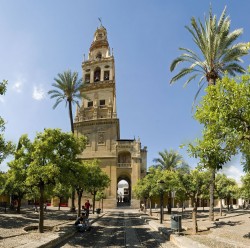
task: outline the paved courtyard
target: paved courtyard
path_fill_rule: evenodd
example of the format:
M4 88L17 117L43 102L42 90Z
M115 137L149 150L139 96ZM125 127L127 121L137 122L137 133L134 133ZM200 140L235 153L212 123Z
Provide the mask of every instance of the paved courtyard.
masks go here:
M44 223L47 229L42 235L35 230L27 231L23 229L28 226L37 226L38 222L38 213L36 213L31 209L24 209L21 215L13 212L0 212L0 247L6 248L23 247L53 247L53 240L59 240L71 235L74 231L73 225L76 215L69 212L68 208L63 208L63 210L59 211L55 208L49 208L45 214L45 221ZM250 247L250 210L234 210L231 212L225 212L224 216L220 217L217 212L215 216L216 221L211 223L208 219L208 211L198 213L198 219L199 233L196 235L191 235L192 220L190 218L190 208L184 212L182 220L182 226L185 230L179 235L171 235L171 240L179 247L198 247L196 241L200 247L214 247L212 248L225 247L229 248L236 247L241 247L243 248ZM157 210L153 210L153 217L146 215L141 212L141 218L145 220L151 228L160 231L164 228L168 231L170 231L171 221L169 216L165 214L163 224L159 224L159 214ZM123 209L124 212L140 212L137 210L127 209ZM97 215L89 215L92 220L102 217Z

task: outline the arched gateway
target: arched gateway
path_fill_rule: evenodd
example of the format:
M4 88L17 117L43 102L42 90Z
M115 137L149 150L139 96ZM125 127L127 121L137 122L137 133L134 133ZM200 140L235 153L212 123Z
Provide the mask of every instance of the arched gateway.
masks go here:
M74 125L76 135L84 134L88 139L87 146L80 158L84 160L95 159L99 159L101 168L109 175L111 182L110 187L106 189L104 203L104 208L113 208L126 205L135 208L139 208L139 201L133 197L132 189L138 180L146 175L146 167L147 147L141 148L141 143L139 139L120 139L120 125L117 117L116 104L116 93L115 70L114 56L110 52L106 29L101 25L96 31L94 35L94 39L89 50L88 60L82 62L83 78L83 92L86 98L82 99L81 107L77 109ZM127 182L127 187L119 188L119 183L124 181Z

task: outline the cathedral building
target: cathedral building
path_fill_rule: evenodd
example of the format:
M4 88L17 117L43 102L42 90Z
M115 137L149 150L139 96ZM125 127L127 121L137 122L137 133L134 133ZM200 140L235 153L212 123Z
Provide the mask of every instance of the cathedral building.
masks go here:
M82 99L81 106L77 109L74 121L74 126L76 135L84 135L88 138L86 148L80 156L81 159L86 160L97 159L103 171L110 177L111 181L110 185L105 191L104 208L113 208L125 205L135 208L139 208L139 201L133 195L132 189L138 180L146 175L147 167L147 147L142 148L140 140L132 139L122 139L120 136L120 126L117 114L116 97L115 61L113 55L110 51L106 29L101 25L95 32L93 41L89 50L88 58L82 62L83 82L83 94L87 97ZM127 187L122 190L118 191L118 183L127 181Z

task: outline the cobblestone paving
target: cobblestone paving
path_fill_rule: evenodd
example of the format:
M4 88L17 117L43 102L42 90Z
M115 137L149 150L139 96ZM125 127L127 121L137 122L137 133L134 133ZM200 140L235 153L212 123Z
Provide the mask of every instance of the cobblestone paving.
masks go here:
M245 248L250 247L250 213L247 214L246 212L237 211L237 212L221 218L215 222L215 228L211 228L207 235L193 235L187 236L190 238L210 247L216 248L220 248L224 247L229 248Z
M90 232L78 233L72 238L55 248L64 247L62 248L81 247L94 247L98 248L103 247L128 247L151 248L158 248L163 247L176 248L176 246L169 241L167 241L159 234L149 229L148 225L143 224L141 219L139 218L139 214L125 213L121 211L117 211L108 214L101 218L98 222L94 223Z

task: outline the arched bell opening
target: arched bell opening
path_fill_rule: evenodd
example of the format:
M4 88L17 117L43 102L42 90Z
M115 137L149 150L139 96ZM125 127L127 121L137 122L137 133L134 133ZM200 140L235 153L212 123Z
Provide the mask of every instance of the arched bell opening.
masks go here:
M100 67L97 67L94 72L94 82L96 82L100 81L101 70Z

